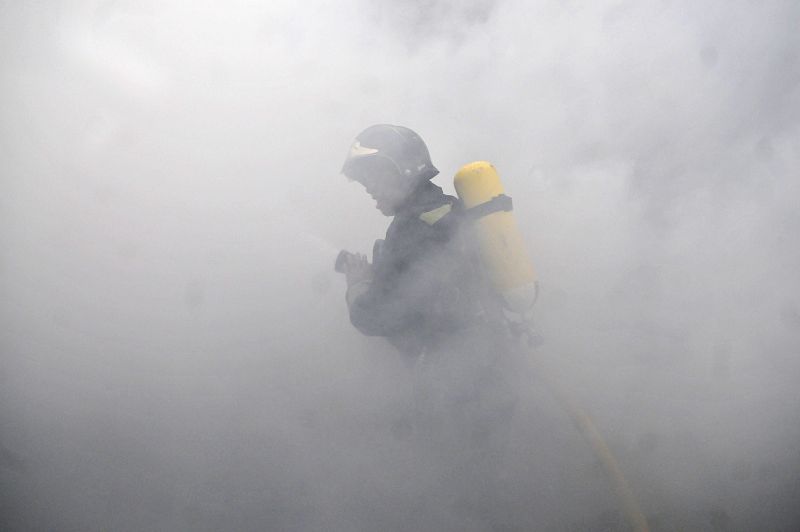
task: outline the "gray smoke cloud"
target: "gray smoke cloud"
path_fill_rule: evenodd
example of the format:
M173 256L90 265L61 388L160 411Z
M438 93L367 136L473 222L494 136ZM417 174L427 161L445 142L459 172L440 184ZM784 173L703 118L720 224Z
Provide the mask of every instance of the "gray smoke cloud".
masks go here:
M493 463L499 482L488 515L453 500L442 456L408 434L403 421L414 399L414 375L382 340L360 336L347 321L343 281L331 269L337 250L369 251L388 225L361 188L337 174L353 136L371 123L401 123L422 134L441 173L434 181L452 193L452 174L467 161L491 160L500 172L539 271L542 290L536 321L544 342L539 351L590 411L617 456L654 530L794 530L800 527L800 437L798 379L800 375L800 183L800 6L793 2L537 2L507 1L323 2L148 2L88 1L0 4L0 349L0 529L23 530L626 530L626 525L591 450L534 373L519 378L520 402L504 452Z

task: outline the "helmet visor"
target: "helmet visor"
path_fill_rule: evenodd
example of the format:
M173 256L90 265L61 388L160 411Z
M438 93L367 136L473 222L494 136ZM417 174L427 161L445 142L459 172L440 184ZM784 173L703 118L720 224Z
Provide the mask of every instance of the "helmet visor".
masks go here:
M401 176L397 168L392 162L385 158L378 156L370 156L356 160L348 161L342 172L348 177L368 187L390 187L397 186Z

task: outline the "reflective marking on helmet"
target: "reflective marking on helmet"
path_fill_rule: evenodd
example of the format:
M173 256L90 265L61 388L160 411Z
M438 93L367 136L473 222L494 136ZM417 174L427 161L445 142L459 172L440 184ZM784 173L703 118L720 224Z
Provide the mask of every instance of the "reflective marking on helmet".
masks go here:
M349 157L357 157L375 154L380 150L361 146L360 141L356 140L353 144L350 149Z
M419 216L421 220L430 225L434 224L451 211L453 205L449 204L446 204L433 210L425 212Z

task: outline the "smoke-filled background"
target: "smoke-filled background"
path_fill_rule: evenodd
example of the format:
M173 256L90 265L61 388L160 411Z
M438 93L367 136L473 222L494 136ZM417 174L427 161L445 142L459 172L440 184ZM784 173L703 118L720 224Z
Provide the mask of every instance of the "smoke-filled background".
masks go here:
M544 355L590 411L616 454L654 530L797 530L800 526L800 184L800 6L794 2L526 2L520 1L170 2L116 1L0 3L0 530L625 530L627 526L594 454L534 374L524 380L506 451L497 459L492 507L482 513L459 502L442 461L401 428L413 394L413 374L383 341L360 336L347 321L343 280L331 270L337 250L368 251L388 224L362 189L337 173L353 136L371 123L408 125L423 136L441 173L434 181L452 193L452 175L465 162L490 159L499 169L540 273L542 292L536 315Z

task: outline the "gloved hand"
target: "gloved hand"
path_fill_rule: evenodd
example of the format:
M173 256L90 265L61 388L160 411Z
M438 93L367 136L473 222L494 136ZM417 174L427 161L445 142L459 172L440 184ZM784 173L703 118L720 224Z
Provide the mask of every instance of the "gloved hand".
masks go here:
M371 280L372 276L372 266L368 261L365 255L358 253L351 253L343 249L336 258L335 271L345 274L348 287L359 283L365 281Z

